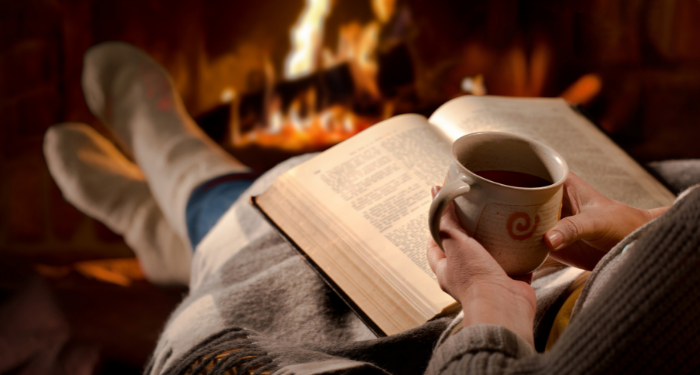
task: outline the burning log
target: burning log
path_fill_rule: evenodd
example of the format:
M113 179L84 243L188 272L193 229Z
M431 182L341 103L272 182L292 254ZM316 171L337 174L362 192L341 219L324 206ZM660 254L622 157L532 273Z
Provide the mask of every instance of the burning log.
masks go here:
M353 70L352 62L344 62L300 78L278 82L273 85L259 85L267 88L237 96L230 104L219 106L196 120L206 133L245 163L255 168L265 169L284 159L297 154L322 150L351 136L392 114L385 111L385 106L404 88L412 89L414 81L414 71L408 48L404 45L398 45L386 52L378 54L379 64L375 82L380 91L380 97L372 97L358 89L360 77Z
M232 125L241 135L257 128L266 128L269 123L268 112L272 98L279 97L282 112L288 112L293 104L309 92L313 92L316 99L312 104L302 100L302 107L300 115L304 117L335 105L341 105L347 108L355 110L360 115L366 115L374 117L381 116L381 112L374 110L357 111L356 103L365 100L356 92L357 85L350 63L346 62L297 79L279 82L268 93L264 90L243 94L238 101L232 107ZM414 81L414 71L408 48L402 44L391 49L386 53L379 54L379 71L377 77L377 83L381 93L381 97L373 100L377 104L394 97L400 88L410 86Z
M348 138L379 121L393 115L393 99L408 87L413 88L414 76L412 60L407 45L397 42L381 47L379 41L382 25L387 25L394 12L394 3L390 1L375 1L373 9L378 19L362 25L355 20L340 27L337 51L332 52L323 46L323 25L333 3L326 0L306 0L306 6L291 31L292 48L285 62L284 80L275 82L271 64L265 66L261 74L251 74L249 87L254 90L235 97L228 109L227 131L218 131L206 121L222 120L224 109L216 109L200 119L200 126L245 163L254 167L260 165L260 159L268 160L263 168L291 155L321 150Z

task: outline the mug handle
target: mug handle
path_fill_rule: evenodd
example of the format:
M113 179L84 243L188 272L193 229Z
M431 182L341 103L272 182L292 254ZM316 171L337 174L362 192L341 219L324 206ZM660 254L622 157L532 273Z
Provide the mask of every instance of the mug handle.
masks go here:
M470 190L470 186L466 180L466 176L460 174L457 179L447 184L443 187L441 189L432 201L429 212L429 226L431 234L434 240L444 253L444 249L442 243L442 239L440 235L440 226L441 218L447 206L457 197L467 194Z

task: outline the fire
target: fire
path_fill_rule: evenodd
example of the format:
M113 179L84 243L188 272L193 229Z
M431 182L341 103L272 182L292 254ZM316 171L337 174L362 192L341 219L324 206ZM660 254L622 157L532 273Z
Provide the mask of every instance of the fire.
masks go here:
M339 142L352 136L372 125L373 122L356 115L351 111L340 105L333 105L320 111L314 111L317 99L316 91L312 88L297 97L289 106L288 111L282 111L281 98L277 96L273 97L268 106L268 124L266 128L249 132L241 136L240 144L254 144L264 147L273 147L277 149L291 152L309 150L317 150Z
M372 0L372 7L374 12L377 17L378 21L382 23L386 23L390 20L393 15L395 7L396 0Z
M306 5L297 24L292 28L292 44L293 48L286 60L285 65L285 78L292 79L307 75L314 71L316 67L317 56L322 42L323 30L323 25L330 9L329 0L306 0Z
M285 60L283 77L287 80L295 80L302 79L322 69L326 69L342 64L348 64L354 87L354 96L380 100L381 96L376 80L378 69L376 54L381 26L390 20L394 12L395 0L372 0L372 6L376 19L363 26L358 22L351 22L340 27L336 50L323 49L324 23L331 10L331 2L327 0L306 0L305 7L291 32L292 49ZM382 118L367 118L354 113L347 105L335 104L319 109L323 99L315 89L311 87L302 91L284 108L280 97L275 93L268 93L270 97L266 102L265 114L266 124L243 134L234 134L234 144L239 147L252 144L294 152L300 151L320 150L350 137L372 125Z
M300 117L295 109L291 108L288 115L284 115L279 111L274 113L271 117L269 129L261 131L253 131L243 135L242 143L247 144L254 143L263 147L273 147L280 150L287 151L317 150L323 147L337 143L354 135L372 125L374 122L358 116L352 112L339 105L334 105L309 117Z
M338 53L335 55L336 63L345 62L349 62L354 81L357 87L358 95L366 94L375 99L379 98L379 90L376 84L376 79L378 68L375 56L375 51L378 44L380 26L378 22L372 22L364 27L360 27L359 23L353 22L341 28L338 46Z

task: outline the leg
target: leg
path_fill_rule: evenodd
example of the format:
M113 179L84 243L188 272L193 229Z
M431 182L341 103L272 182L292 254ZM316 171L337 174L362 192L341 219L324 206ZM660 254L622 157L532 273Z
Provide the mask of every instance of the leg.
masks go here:
M144 174L151 191L170 226L184 239L189 239L185 216L188 199L195 188L204 182L223 175L249 171L249 169L233 158L218 146L201 131L187 113L171 80L163 68L137 48L124 43L113 42L102 44L92 48L86 53L82 82L87 103L93 113L114 132L126 152L130 153Z
M44 152L50 172L63 194L64 198L87 215L100 221L116 233L123 235L126 243L134 250L148 279L157 284L188 284L189 280L192 254L187 245L179 235L169 226L155 201L140 169L118 151L114 145L85 124L70 123L51 127L46 134L44 141Z

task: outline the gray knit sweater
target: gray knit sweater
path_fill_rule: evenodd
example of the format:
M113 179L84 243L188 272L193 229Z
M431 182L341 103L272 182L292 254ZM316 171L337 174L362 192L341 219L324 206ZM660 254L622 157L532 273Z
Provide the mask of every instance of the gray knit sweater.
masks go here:
M161 336L146 373L155 374L223 373L228 368L279 374L376 374L557 373L692 373L700 369L700 225L700 189L695 189L659 219L639 229L612 250L592 273L574 309L571 323L551 351L541 353L547 338L549 309L582 271L565 267L555 267L538 271L533 286L537 293L538 305L534 328L536 349L502 326L481 325L466 328L451 336L445 335L460 319L439 319L402 334L376 339L366 327L247 202L247 196L261 194L278 175L307 159L302 156L282 164L258 180L226 214L197 248L193 261L190 293L172 315Z

